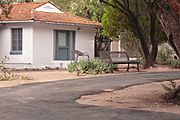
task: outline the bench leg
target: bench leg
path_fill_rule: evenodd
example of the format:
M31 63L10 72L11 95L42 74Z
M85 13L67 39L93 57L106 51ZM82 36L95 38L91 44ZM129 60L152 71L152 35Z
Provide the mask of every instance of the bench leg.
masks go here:
M139 68L139 63L137 63L137 67L138 73L140 71Z
M78 54L75 59L75 62L79 61L78 60L78 56L79 58Z
M87 55L88 61L90 59L89 55Z
M128 72L130 68L129 65L129 63L126 71Z

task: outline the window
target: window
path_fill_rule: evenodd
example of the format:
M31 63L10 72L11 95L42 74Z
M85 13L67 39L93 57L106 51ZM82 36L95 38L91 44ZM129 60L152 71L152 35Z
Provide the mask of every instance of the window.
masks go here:
M55 47L54 45L55 49L55 60L73 60L74 58L71 52L71 50L75 48L75 31L70 31L56 30L55 33L55 45L54 43Z
M11 31L11 35L12 39L11 44L11 50L10 54L22 54L22 28L12 28Z

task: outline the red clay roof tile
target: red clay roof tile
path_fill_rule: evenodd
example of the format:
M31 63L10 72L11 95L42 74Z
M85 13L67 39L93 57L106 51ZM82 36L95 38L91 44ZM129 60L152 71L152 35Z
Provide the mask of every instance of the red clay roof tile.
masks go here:
M48 2L33 2L31 3L22 3L12 4L12 9L8 17L1 15L0 20L3 21L21 21L30 20L46 22L64 23L73 24L91 25L95 25L100 26L100 23L84 18L67 13L63 12L64 13L57 13L47 12L35 11L35 9L47 3Z

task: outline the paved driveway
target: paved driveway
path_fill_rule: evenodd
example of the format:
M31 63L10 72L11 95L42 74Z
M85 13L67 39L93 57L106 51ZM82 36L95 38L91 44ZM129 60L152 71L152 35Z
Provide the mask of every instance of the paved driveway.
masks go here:
M82 95L87 94L91 94L101 92L105 89L113 88L114 89L119 89L122 87L131 85L135 84L146 83L156 81L160 81L166 79L173 79L180 78L180 72L164 72L160 73L146 73L124 74L110 76L90 78L81 79L73 81L73 80L54 82L36 84L20 85L15 87L7 88L0 88L0 120L180 120L180 115L169 113L152 112L136 110L122 109L113 109L106 107L101 107L81 105L75 102L75 99L79 98Z

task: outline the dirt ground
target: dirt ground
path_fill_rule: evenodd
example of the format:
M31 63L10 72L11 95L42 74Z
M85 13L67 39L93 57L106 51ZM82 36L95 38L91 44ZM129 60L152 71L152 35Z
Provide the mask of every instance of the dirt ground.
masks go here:
M67 80L71 79L75 80L80 78L95 77L100 76L104 76L120 74L128 74L135 73L138 71L135 69L130 69L130 71L128 72L126 72L126 69L118 69L120 70L116 71L112 74L106 74L94 75L80 74L80 76L77 76L77 73L69 73L68 71L56 70L51 70L33 71L22 71L24 70L19 71L15 71L11 72L12 74L22 76L28 77L33 79L29 80L24 80L20 79L7 81L0 81L0 87L8 87L15 86L21 84L33 83L42 82L56 81L63 80ZM141 69L140 68L140 72L149 72L166 71L180 71L180 70L176 69L174 69L164 66L157 66L156 68L152 68L147 70ZM1 74L2 74L1 70L0 73Z
M121 90L112 92L104 93L97 95L84 96L79 100L76 101L80 103L85 104L103 106L109 106L115 108L128 108L133 109L148 110L166 112L170 112L180 114L180 106L176 106L171 104L167 104L161 99L161 95L165 93L165 92L162 88L161 83L151 83L153 84L148 84L135 86L131 87ZM70 73L67 71L54 70L34 71L15 71L11 72L12 74L21 76L25 76L33 79L29 80L24 80L20 79L14 80L4 81L0 81L0 87L9 87L18 85L23 84L31 83L46 82L52 81L67 80L71 79L75 80L81 78L100 76L111 75L122 74L126 73L127 74L135 73L138 71L136 70L131 70L128 72L126 72L126 69L119 69L119 70L115 72L112 74L92 75L88 75L80 74L80 76L77 76L77 73ZM147 70L141 69L140 73L141 72L150 72L171 71L180 71L180 70L174 69L162 66L157 66L159 67L149 69ZM177 80L178 84L180 84L180 80ZM3 73L1 72L0 72L1 75Z
M0 81L0 87L8 87L15 86L21 84L35 83L44 82L56 81L63 80L68 80L72 79L75 80L79 78L93 77L92 76L94 75L85 75L81 74L80 76L77 76L77 73L69 73L68 71L54 70L43 70L41 71L12 71L11 74L18 75L21 77L27 77L32 79L28 80L19 79L13 80L4 80ZM1 72L0 72L1 75L3 73Z
M81 104L100 106L108 106L112 108L120 108L131 109L144 110L151 111L164 112L168 112L178 114L180 114L180 106L175 105L170 103L167 103L161 98L164 93L166 93L166 92L162 87L162 82L155 82L157 83L153 83L140 85L130 87L120 90L93 95L83 96L78 100L76 101ZM178 86L179 84L180 86L180 80L176 80ZM167 82L163 82L163 84L167 84Z

